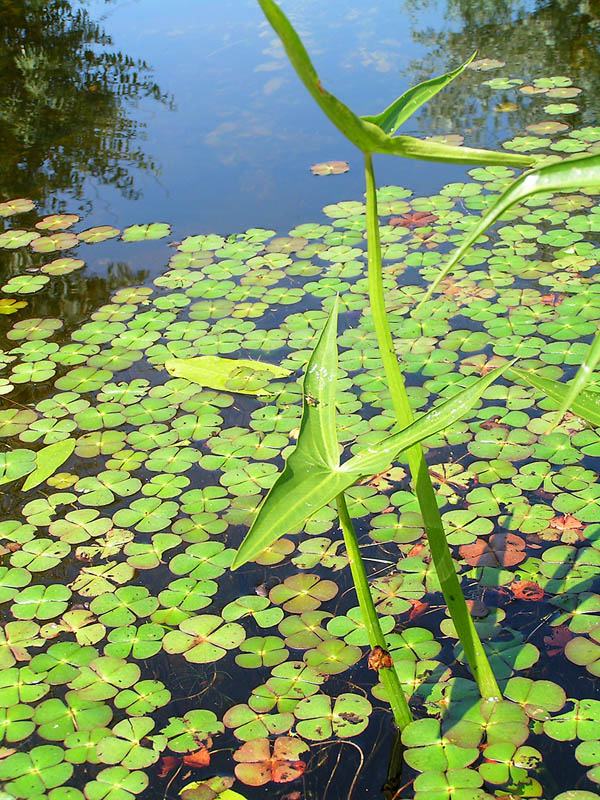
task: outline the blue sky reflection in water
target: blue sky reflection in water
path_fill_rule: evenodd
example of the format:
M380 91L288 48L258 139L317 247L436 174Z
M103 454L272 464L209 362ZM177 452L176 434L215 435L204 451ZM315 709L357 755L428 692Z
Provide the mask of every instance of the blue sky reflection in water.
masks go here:
M175 236L208 231L227 233L258 225L284 231L318 214L323 205L362 194L362 166L360 156L325 119L292 72L275 37L252 0L215 2L191 0L120 2L90 2L85 8L113 40L111 47L132 58L146 61L161 92L173 102L160 104L152 97L136 100L128 115L144 124L142 148L156 169L135 170L134 183L141 196L128 200L96 178L85 189L94 209L89 223L127 224L159 219L173 223ZM303 37L324 82L358 112L375 113L413 83L456 65L478 46L481 56L507 59L506 48L510 48L510 75L567 70L553 41L565 27L562 16L580 21L572 57L593 32L594 18L569 9L536 11L538 4L435 2L400 3L382 2L369 6L333 0L327 3L307 2L283 3ZM466 131L467 144L493 146L510 132L515 120L491 110L492 92L479 84L488 76L472 72L431 103L424 115L409 123L417 135ZM435 192L445 182L462 178L462 169L385 158L377 160L379 182L407 185L419 195ZM314 178L308 168L315 162L340 159L350 161L350 173L334 178ZM541 25L547 44L544 49L533 45L542 41Z

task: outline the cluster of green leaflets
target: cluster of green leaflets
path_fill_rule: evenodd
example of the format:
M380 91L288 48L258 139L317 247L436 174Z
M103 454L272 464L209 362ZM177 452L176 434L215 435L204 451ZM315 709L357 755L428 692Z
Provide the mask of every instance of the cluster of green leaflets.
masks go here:
M368 309L363 204L355 199L327 206L320 221L301 225L284 236L256 228L235 236L200 235L184 238L154 285L123 288L60 344L61 319L28 317L26 297L84 267L84 246L72 257L64 254L83 241L166 239L170 228L160 224L70 232L79 222L73 215L46 217L33 226L12 225L12 216L31 213L33 204L21 199L0 204L7 223L0 245L49 255L39 272L13 276L2 286L1 313L14 314L1 358L0 483L14 501L0 528L0 596L5 612L0 638L0 778L6 797L63 800L128 800L161 782L154 764L216 748L218 768L196 766L193 783L176 782L186 800L251 798L254 786L297 779L323 740L359 738L387 698L375 672L367 672L368 639L361 615L341 579L346 562L333 508L327 505L303 526L265 549L246 572L242 590L227 570L260 502L296 442L302 407L301 376L337 295L341 313L337 399L339 439L353 454L394 432L394 417ZM425 442L449 542L484 645L506 698L499 704L484 703L466 673L452 622L418 615L440 599L416 501L400 463L347 492L350 517L357 520L365 555L376 562L371 587L395 669L420 718L403 731L407 775L414 777L406 798L490 798L494 793L589 800L600 778L599 703L594 697L594 678L600 674L600 491L596 469L600 437L594 428L571 414L548 435L556 406L515 374L516 382L495 382L471 415ZM474 167L467 182L449 184L433 197L414 197L409 189L389 185L378 191L387 303L396 349L407 376L413 409L422 410L465 391L478 377L518 356L518 367L555 380L568 379L586 356L600 317L600 293L594 279L600 259L600 221L594 193L539 195L508 212L422 307L415 307L440 266L440 251L458 243L512 179L511 168ZM600 127L570 128L552 117L505 144L508 149L558 154L596 151ZM569 81L561 76L532 82L533 92L512 78L488 81L492 91L542 95L535 103L575 97ZM550 756L562 742L573 743L581 777L576 787L563 785ZM24 404L11 400L33 383L39 400ZM547 676L571 675L563 687Z

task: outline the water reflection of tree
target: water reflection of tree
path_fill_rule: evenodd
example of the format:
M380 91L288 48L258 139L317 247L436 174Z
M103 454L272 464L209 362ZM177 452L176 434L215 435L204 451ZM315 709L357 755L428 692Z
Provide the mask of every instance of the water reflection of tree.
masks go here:
M521 0L448 0L444 3L437 3L433 0L416 0L420 9L436 6L449 21L459 26L458 30L413 30L413 38L430 49L426 62L412 62L410 69L410 81L415 82L432 76L432 63L442 70L459 62L477 48L481 56L497 58L507 62L505 70L485 74L467 73L448 87L420 113L418 123L421 133L469 130L469 144L489 144L490 127L498 135L504 135L507 118L499 113L490 118L489 102L493 93L486 87L479 88L482 81L500 74L528 79L565 73L582 89L585 108L590 110L569 117L569 123L575 126L596 120L596 111L600 97L600 0L538 0L525 8ZM546 102L543 95L530 100L524 98L508 120L511 131L546 117L541 109ZM507 92L505 99L515 99L515 92Z
M76 9L69 0L0 0L0 115L2 134L2 147L0 155L0 193L4 198L31 194L45 206L53 207L55 192L68 190L71 195L80 199L85 178L91 177L116 187L128 198L137 197L131 168L153 170L154 164L138 145L141 124L128 116L128 105L147 97L163 102L170 102L152 79L147 63L110 50L111 40L85 9Z
M20 301L26 301L27 307L15 315L0 315L0 336L17 321L25 318L48 317L59 317L64 323L63 333L69 333L88 319L90 314L103 304L109 302L111 295L120 288L144 284L149 278L150 272L145 269L138 269L123 261L115 261L110 259L100 275L86 269L78 270L63 276L52 276L41 292L33 294L17 295L7 295L0 293L1 297L11 297ZM61 254L36 254L27 247L12 250L0 250L0 283L5 282L12 276L31 273L38 274L42 266ZM73 257L84 257L84 254L76 253Z

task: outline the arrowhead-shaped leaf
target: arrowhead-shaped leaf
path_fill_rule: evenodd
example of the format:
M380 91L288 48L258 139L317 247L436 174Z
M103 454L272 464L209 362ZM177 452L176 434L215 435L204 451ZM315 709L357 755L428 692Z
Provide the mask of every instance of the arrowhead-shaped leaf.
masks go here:
M520 167L531 166L535 161L534 157L469 148L456 147L436 142L425 141L409 136L391 137L380 127L366 118L362 119L336 97L324 88L300 39L284 13L273 0L258 0L267 19L281 39L289 59L298 75L314 99L333 124L357 147L365 153L377 152L424 160L466 164L508 165Z
M308 363L304 384L304 408L297 445L287 460L285 467L260 507L258 514L236 554L231 568L235 569L253 558L288 532L298 527L309 517L363 477L381 473L404 450L452 424L470 410L484 391L507 367L502 367L481 378L464 392L430 411L402 431L385 438L373 448L366 448L340 466L338 441L335 426L335 403L337 376L337 301Z
M466 67L475 57L477 51L475 51L468 60L454 70L423 82L409 89L380 114L372 116L362 116L362 120L370 122L378 126L386 133L390 135L394 133L400 125L406 121L421 106L434 96L447 85L462 73Z
M460 261L481 234L503 214L510 206L539 192L570 191L579 189L583 187L600 185L600 155L592 155L564 161L530 171L521 176L509 187L471 230L461 246L456 250L431 285L421 303L425 302L436 289L439 284Z

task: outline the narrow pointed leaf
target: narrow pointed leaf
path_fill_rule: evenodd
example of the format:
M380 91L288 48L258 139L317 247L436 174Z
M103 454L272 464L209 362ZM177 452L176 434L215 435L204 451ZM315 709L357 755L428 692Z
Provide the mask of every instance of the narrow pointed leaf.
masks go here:
M596 427L600 427L600 393L584 390L580 391L572 401L568 398L572 385L562 383L537 375L536 373L513 368L512 372L517 376L542 392L561 406L565 405L565 400L569 400L567 407L576 415L589 422Z
M483 149L449 145L434 141L424 141L415 137L405 136L390 137L380 132L380 135L373 135L369 143L368 151L383 153L416 159L439 162L463 164L499 165L521 167L530 167L536 162L534 157L492 151ZM364 124L369 125L376 131L381 130L369 123Z
M454 70L423 82L409 89L380 114L372 116L364 116L360 119L373 123L379 127L386 133L391 135L421 106L462 73L466 67L475 57L477 51L475 51L468 60Z
M301 525L303 521L330 502L339 494L363 478L381 472L404 450L453 424L472 408L485 390L510 365L506 365L481 378L461 394L434 408L402 431L384 439L373 448L367 448L340 466L313 453L306 462L306 454L310 452L310 446L302 441L305 428L306 405L297 447L290 456L285 467L260 507L258 514L234 558L232 569L238 568L290 531ZM322 338L316 347L321 348ZM301 447L302 456L297 455Z
M272 488L261 508L259 524L255 521L234 558L233 569L251 559L312 513L314 505L304 493L305 488L313 484L315 476L335 475L339 467L339 449L336 429L335 406L337 379L337 335L338 301L337 297L329 317L308 363L303 384L304 394L303 413L296 447L287 460L285 468ZM280 527L279 520L286 507L295 509L292 515L288 515L285 531L279 532ZM275 536L269 536L271 531L275 532Z
M74 450L76 442L74 438L71 438L49 445L36 453L36 469L30 473L23 486L23 490L27 491L44 482L49 477L70 457Z
M417 159L467 164L510 165L520 167L531 166L535 161L534 157L447 145L437 142L425 141L409 136L391 137L377 125L359 117L337 98L323 87L311 61L298 35L283 12L273 0L258 0L266 17L280 38L292 65L310 94L333 124L357 147L364 152L377 152Z
M568 385L568 391L558 410L550 428L546 433L550 433L563 417L568 408L572 408L575 401L585 388L600 360L600 331L593 340L589 353L586 358L579 368L574 378Z
M439 284L460 261L481 234L509 208L516 203L540 192L570 191L589 186L600 185L600 154L571 159L529 171L517 179L500 197L492 207L471 230L461 246L457 249L435 279L421 302L425 302L436 289Z

